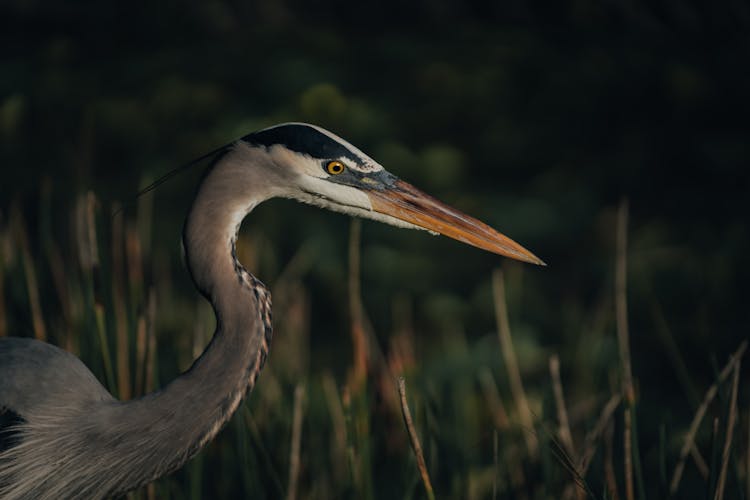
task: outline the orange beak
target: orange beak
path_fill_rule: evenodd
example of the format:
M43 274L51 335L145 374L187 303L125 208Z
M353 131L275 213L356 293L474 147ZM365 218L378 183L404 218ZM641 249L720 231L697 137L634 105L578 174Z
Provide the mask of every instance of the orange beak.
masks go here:
M373 210L482 249L524 262L545 266L544 262L519 244L478 220L465 214L420 191L404 181L397 180L388 188L381 190L371 190L366 192L371 202Z

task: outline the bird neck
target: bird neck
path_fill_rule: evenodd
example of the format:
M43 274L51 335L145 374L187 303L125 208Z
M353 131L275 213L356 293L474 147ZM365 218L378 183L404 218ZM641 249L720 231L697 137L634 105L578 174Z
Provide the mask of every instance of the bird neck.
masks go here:
M216 330L209 344L190 369L163 390L166 396L172 394L184 404L192 406L194 400L199 408L189 408L192 413L186 425L202 427L191 445L196 451L204 446L220 429L236 410L244 397L252 388L265 362L270 346L272 334L270 294L265 286L243 267L236 257L236 239L242 221L258 203L264 201L267 188L263 185L252 160L238 155L234 151L225 155L216 162L202 182L187 218L183 233L183 241L188 269L197 288L212 304L216 317Z
M187 266L196 286L211 303L216 313L216 329L210 343L189 369L162 389L137 400L121 404L122 417L142 419L128 427L139 430L133 450L150 449L149 457L162 457L158 463L144 464L142 456L133 458L145 474L137 480L137 486L178 468L205 446L228 421L253 386L268 354L272 335L270 294L262 283L245 270L236 258L235 243L241 221L256 205L265 199L260 193L268 192L261 187L238 181L237 161L233 160L230 156L216 163L202 182L185 224L183 237Z
M203 433L194 444L199 450L215 435L236 410L244 397L252 388L265 362L270 346L272 334L270 293L265 286L242 266L236 255L236 239L242 221L256 205L265 199L260 193L267 191L261 184L248 181L248 170L253 167L230 154L214 165L202 183L185 224L183 239L187 265L196 287L212 303L216 317L216 330L209 344L190 369L163 391L173 390L178 398L196 400L202 407L198 414L202 415ZM195 426L194 414L189 425Z

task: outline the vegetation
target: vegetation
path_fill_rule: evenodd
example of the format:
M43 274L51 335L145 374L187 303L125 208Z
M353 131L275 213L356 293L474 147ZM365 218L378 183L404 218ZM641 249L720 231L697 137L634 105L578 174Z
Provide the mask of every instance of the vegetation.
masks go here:
M161 385L188 367L213 332L212 310L194 290L180 260L178 241L183 218L202 171L197 166L137 200L133 194L158 176L250 131L281 121L310 121L331 129L361 147L395 174L500 229L548 262L547 269L516 264L442 238L365 223L280 200L262 205L245 222L238 245L240 260L273 291L275 328L273 349L255 390L218 438L182 470L132 495L136 498L713 498L750 498L749 428L746 289L750 240L747 227L748 18L742 5L652 7L649 3L612 4L564 3L548 13L519 2L500 3L433 1L418 8L400 3L309 5L217 1L125 7L111 2L40 4L15 0L0 7L3 54L0 71L0 334L40 337L78 354L114 395L129 399Z

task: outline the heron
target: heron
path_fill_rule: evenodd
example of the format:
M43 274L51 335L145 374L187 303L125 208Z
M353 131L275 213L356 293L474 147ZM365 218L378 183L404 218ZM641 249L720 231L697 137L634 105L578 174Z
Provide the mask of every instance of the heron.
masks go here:
M215 151L190 207L182 233L185 263L196 289L212 304L216 319L215 333L202 353L187 370L159 390L125 402L114 398L76 356L50 344L28 338L6 337L0 340L0 499L13 500L76 498L95 499L121 495L180 468L217 435L253 388L269 354L272 337L271 296L267 287L242 266L236 255L236 240L242 220L260 203L274 197L289 198L326 209L405 228L427 230L500 255L533 264L545 265L539 258L514 241L481 222L429 196L389 172L355 146L321 127L302 123L287 123L256 131Z

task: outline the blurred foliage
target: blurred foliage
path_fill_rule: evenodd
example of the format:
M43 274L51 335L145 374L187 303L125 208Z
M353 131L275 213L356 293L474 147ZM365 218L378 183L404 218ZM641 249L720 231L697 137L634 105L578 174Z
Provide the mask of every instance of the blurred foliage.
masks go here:
M32 335L35 327L28 272L35 268L40 305L51 341L76 348L101 381L106 378L95 322L85 306L101 300L109 337L115 330L113 286L118 282L112 208L126 202L125 227L134 227L143 247L144 275L126 299L129 343L136 344L135 322L147 307L148 289L156 290L157 381L166 382L188 366L211 332L211 312L193 290L179 258L179 230L201 172L197 168L133 203L137 190L172 168L258 128L284 121L308 121L327 127L361 147L391 171L505 232L549 262L546 270L519 266L453 242L367 223L362 230L362 297L373 335L371 376L364 390L348 394L352 364L347 281L348 220L282 200L265 203L244 223L241 241L242 261L274 290L277 323L274 349L256 390L220 438L182 471L157 483L163 497L280 497L286 490L294 385L305 383L308 395L302 438L301 498L409 498L423 495L383 364L394 362L406 373L433 483L441 498L489 498L493 482L493 424L480 374L488 370L506 407L514 408L496 336L490 272L504 265L512 331L521 371L536 417L551 430L557 426L546 359L558 353L577 444L619 382L613 298L616 207L622 198L630 200L628 297L633 371L637 386L638 438L649 497L662 497L660 431L667 429L666 462L671 472L690 419L717 370L747 334L746 288L750 245L747 223L750 56L750 10L744 2L502 2L438 0L429 2L305 2L289 0L124 3L8 0L0 4L0 229L1 327L15 335ZM500 498L558 497L570 477L551 455L548 430L537 429L544 453L536 460L522 457L524 434L512 409L512 431L501 432ZM94 193L103 282L97 293L81 262L81 207L88 192ZM705 483L689 463L680 493L705 497ZM740 385L738 443L747 443L747 385ZM598 496L605 488L601 451L586 478ZM352 447L366 463L342 464L336 446ZM699 448L708 455L712 436L707 418L699 434ZM709 415L725 417L729 387ZM342 446L336 416L352 420ZM728 482L730 494L741 492L739 471ZM620 441L615 440L617 477L622 485ZM736 450L736 471L748 456Z

